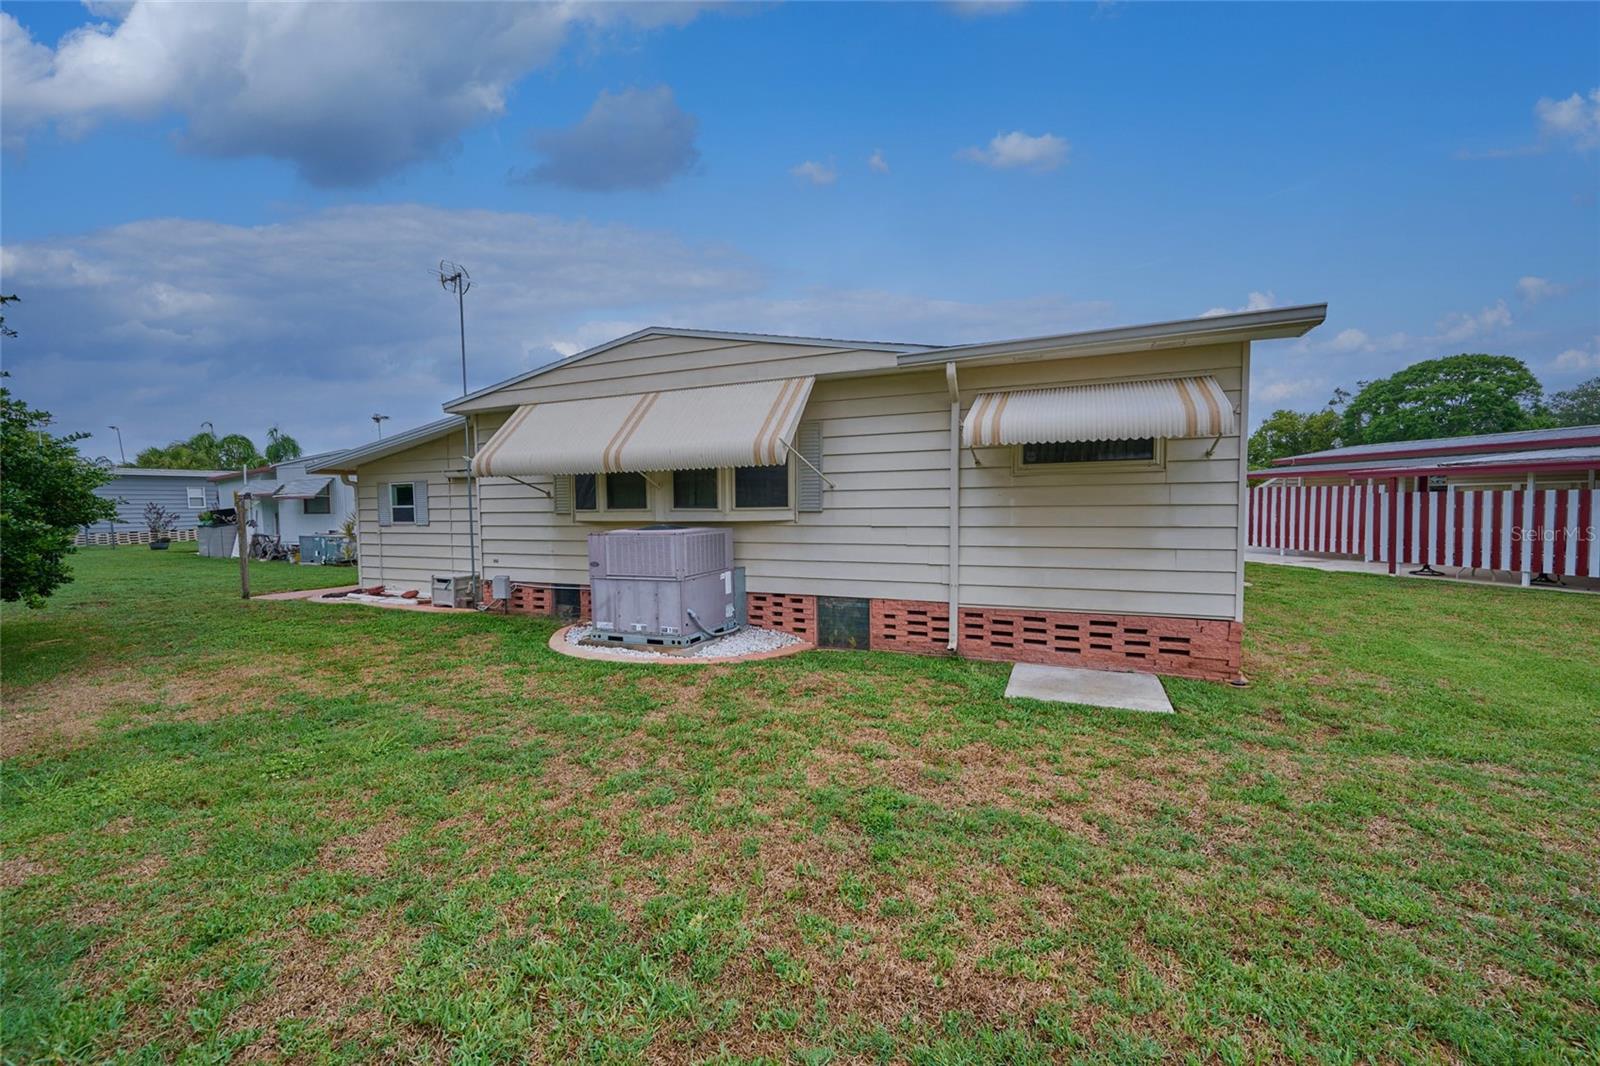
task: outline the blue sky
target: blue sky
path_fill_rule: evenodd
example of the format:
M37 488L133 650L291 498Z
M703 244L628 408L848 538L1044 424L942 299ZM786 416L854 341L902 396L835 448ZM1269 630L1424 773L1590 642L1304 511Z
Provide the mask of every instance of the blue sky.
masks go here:
M1437 354L1484 350L1523 357L1553 391L1600 372L1600 5L860 5L839 3L710 8L372 5L269 6L0 4L4 40L3 287L24 297L7 318L23 332L3 349L13 387L72 427L97 432L85 450L108 454L107 423L121 424L129 449L192 433L203 419L259 437L275 423L316 449L368 440L372 410L403 424L428 420L457 388L453 308L426 272L442 256L464 261L476 280L468 302L473 387L651 322L937 343L1019 336L1196 315L1214 309L1329 301L1329 323L1304 340L1259 346L1254 410L1319 407L1333 390Z

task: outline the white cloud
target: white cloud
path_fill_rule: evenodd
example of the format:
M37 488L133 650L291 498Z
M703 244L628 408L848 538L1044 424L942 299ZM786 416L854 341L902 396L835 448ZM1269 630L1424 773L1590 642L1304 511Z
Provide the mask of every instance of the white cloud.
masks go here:
M1275 294L1271 291L1263 292L1253 291L1248 294L1245 305L1237 308L1220 307L1213 307L1201 313L1200 317L1213 317L1230 314L1270 309L1276 305Z
M1553 369L1560 372L1577 372L1600 371L1600 335L1596 335L1586 347L1567 349L1556 356L1552 362Z
M275 421L309 447L333 447L365 439L372 409L391 414L395 427L439 417L439 404L459 392L455 308L426 271L444 255L468 265L475 283L466 300L470 379L476 388L560 355L563 342L591 342L582 326L624 307L639 320L606 334L613 337L682 307L759 291L762 274L754 264L725 248L694 246L657 231L518 213L443 210L414 204L336 208L273 225L248 227L189 220L146 220L58 240L9 244L0 251L0 274L25 300L26 316L6 315L20 333L4 352L18 391L74 429L122 424L129 449L161 442L202 418L261 431Z
M1276 379L1259 385L1252 385L1252 400L1264 404L1279 404L1291 401L1315 398L1320 403L1332 392L1329 383L1325 378L1301 378Z
M871 171L875 173L885 174L890 172L890 167L884 155L882 149L875 149L868 159L868 166Z
M1447 343L1457 343L1510 326L1513 320L1505 300L1498 300L1495 304L1485 307L1475 314L1454 312L1437 322L1438 339Z
M1516 286L1517 292L1524 303L1531 305L1546 299L1554 298L1563 295L1569 290L1570 286L1553 282L1545 278L1534 276L1524 276L1517 281Z
M967 18L975 18L1007 14L1021 7L1021 0L947 0L945 6L957 15Z
M593 191L660 187L672 178L693 168L700 156L695 146L698 120L678 107L670 87L664 85L648 90L629 89L615 94L602 91L583 119L573 127L539 133L534 139L535 147L548 158L523 176L524 181L553 183Z
M1368 334L1362 330L1354 328L1347 328L1337 333L1327 345L1328 350L1334 352L1354 352L1371 350L1372 342Z
M1035 137L1019 130L1006 133L997 133L985 148L967 147L956 154L958 158L998 169L1023 169L1036 172L1044 172L1056 169L1067 162L1070 150L1069 142L1049 132Z
M1050 294L980 303L896 291L821 288L797 293L769 291L762 266L725 247L693 245L664 232L512 212L460 211L402 204L338 207L270 225L242 226L178 219L142 221L48 241L21 242L0 247L0 274L26 301L7 319L22 335L5 343L11 386L70 430L122 425L129 452L191 432L203 418L259 436L274 422L314 450L369 440L373 410L393 416L392 430L439 417L439 404L459 392L455 307L427 272L444 255L468 265L475 284L466 299L470 383L476 388L651 324L954 344L1112 325L1111 305ZM115 446L97 438L83 445L93 455Z
M822 186L834 184L838 177L837 169L831 164L825 164L810 160L806 160L791 169L791 174L808 181L814 185Z
M465 130L500 115L515 82L550 61L575 28L602 33L688 21L696 9L682 5L233 3L187 4L138 2L108 21L73 30L54 49L34 41L12 16L0 13L0 109L8 147L19 147L31 132L51 125L72 137L107 119L147 120L174 113L185 121L179 144L191 151L222 157L267 156L291 162L308 181L320 185L362 185L409 164L448 152Z
M1579 151L1587 151L1600 147L1600 88L1590 89L1587 96L1576 92L1561 101L1542 97L1535 106L1541 135L1552 141L1569 143Z

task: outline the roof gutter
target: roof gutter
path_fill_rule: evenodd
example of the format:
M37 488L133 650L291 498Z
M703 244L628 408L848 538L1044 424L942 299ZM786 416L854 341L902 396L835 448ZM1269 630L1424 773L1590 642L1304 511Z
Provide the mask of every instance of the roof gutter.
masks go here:
M1303 456L1284 457L1273 461L1273 468L1280 470L1308 471L1324 464L1336 465L1343 462L1432 457L1518 451L1545 450L1560 448L1600 445L1600 433L1589 432L1566 436L1554 436L1531 441L1527 440L1499 442L1471 446L1422 448L1408 449L1400 447L1342 454L1308 453Z

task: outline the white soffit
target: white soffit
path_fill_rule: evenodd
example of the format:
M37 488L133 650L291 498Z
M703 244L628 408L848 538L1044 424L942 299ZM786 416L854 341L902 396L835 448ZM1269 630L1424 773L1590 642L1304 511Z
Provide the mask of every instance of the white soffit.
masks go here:
M480 477L702 469L719 467L779 465L787 461L789 449L814 382L812 376L598 398L531 404L518 408L473 460L473 472Z
M1211 376L1203 376L980 393L963 422L963 444L969 448L1022 444L1153 438L1215 437L1234 433L1236 422L1232 405L1219 383Z

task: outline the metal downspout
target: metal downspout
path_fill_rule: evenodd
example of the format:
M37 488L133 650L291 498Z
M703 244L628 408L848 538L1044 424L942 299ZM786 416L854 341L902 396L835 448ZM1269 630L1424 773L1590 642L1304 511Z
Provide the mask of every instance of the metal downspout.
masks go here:
M960 586L960 452L961 438L960 393L955 362L947 362L945 366L947 389L950 400L949 429L949 490L948 573L949 600L948 607L948 635L947 651L957 651L960 627L959 610Z

